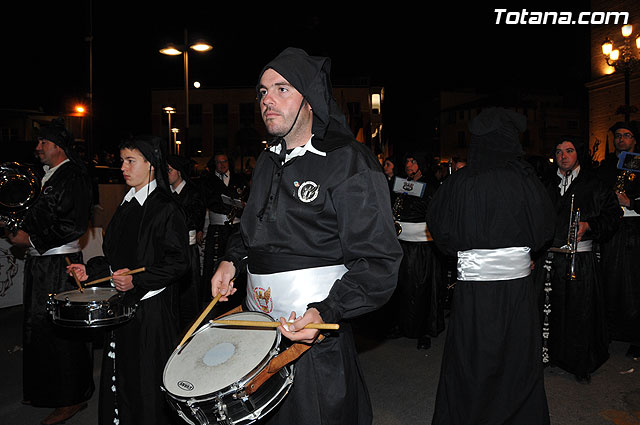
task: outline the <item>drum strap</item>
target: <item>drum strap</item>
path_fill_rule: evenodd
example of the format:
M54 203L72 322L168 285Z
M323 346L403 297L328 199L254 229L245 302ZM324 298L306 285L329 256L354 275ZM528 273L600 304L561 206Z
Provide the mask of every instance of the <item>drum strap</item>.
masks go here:
M245 394L250 395L257 391L259 387L284 367L297 359L309 349L313 344L294 343L279 355L270 360L269 364L257 375L244 386ZM324 335L320 334L314 343L319 343L324 339Z

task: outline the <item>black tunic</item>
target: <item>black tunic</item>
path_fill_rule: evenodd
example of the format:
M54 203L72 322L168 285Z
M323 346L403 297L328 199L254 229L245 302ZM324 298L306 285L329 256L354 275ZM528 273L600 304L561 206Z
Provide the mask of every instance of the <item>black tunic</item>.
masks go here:
M454 291L433 420L433 424L457 424L464 425L481 423L548 424L549 420L541 362L540 331L532 277L528 277L498 281L457 281ZM470 159L469 164L446 179L436 193L430 205L427 224L436 244L448 255L456 256L458 251L515 247L528 247L534 250L540 249L553 235L552 206L544 189L531 167L514 158L504 160L490 152Z
M177 343L178 333L176 286L171 286L188 272L189 263L188 234L185 215L175 200L167 193L156 188L148 197L142 206L134 199L121 205L116 211L106 231L103 246L105 257L95 257L89 261L87 269L92 278L108 273L108 266L114 271L123 268L135 269L144 266L146 271L132 275L134 288L126 293L126 302L137 303L137 308L133 319L109 332L106 339L102 366L99 417L101 424L111 425L117 416L121 425L160 424L168 423L173 415L160 389L164 366ZM144 300L140 300L147 292L164 288L162 292Z
M204 298L200 290L201 279L200 268L200 260L199 247L197 243L194 243L189 246L190 252L190 272L179 282L180 302L179 321L181 330L186 330L196 318L201 310L201 305L211 297ZM203 232L206 210L201 194L197 187L189 181L188 180L179 193L175 192L173 194L182 206L186 215L188 230L191 232Z
M550 362L582 378L593 372L608 359L608 340L601 272L594 251L576 253L576 271L577 279L568 281L566 277L569 266L570 257L563 254L554 254L551 278L549 348ZM619 222L620 211L614 191L587 169L581 169L578 175L571 183L564 195L560 195L560 176L555 176L547 185L547 189L556 211L556 226L553 247L561 247L567 243L572 194L574 196L574 209L580 209L580 221L588 222L591 229L582 236L583 241L591 240L595 242L607 240L615 231ZM537 270L536 276L540 274L542 270Z
M229 172L228 186L214 173L210 173L201 180L201 189L206 208L211 212L225 215L229 215L232 207L223 202L222 195L235 199L247 200L249 188L248 182L243 175ZM221 225L209 223L206 234L204 245L204 253L201 283L199 292L202 306L206 305L211 298L211 279L216 265L224 254L229 236L239 228L239 224L230 223ZM212 315L216 316L235 306L235 302L230 306L219 304L215 306ZM236 282L236 287L243 293L244 276ZM236 214L237 218L241 217L243 211L239 210Z
M74 405L89 399L94 391L92 359L88 343L90 336L83 330L66 328L53 324L46 309L46 302L51 294L77 289L75 282L66 273L66 256L74 263L82 262L82 252L63 255L28 256L25 265L24 287L23 362L23 385L24 399L39 407L58 407ZM60 246L80 238L87 231L91 196L89 177L71 161L60 166L44 185L37 201L27 212L21 227L28 234L36 250L41 254L52 248Z
M401 252L394 230L387 183L379 165L365 146L342 138L341 147L328 151L325 156L310 151L285 163L284 167L279 167L276 153L265 151L259 156L253 176L252 190L241 220L241 232L230 237L226 259L233 261L238 270L245 267L244 257L248 255L248 268L252 273L263 274L344 263L348 270L344 276L335 282L327 298L321 302L308 305L319 310L325 322L341 322L341 329L307 351L296 363L296 377L290 393L268 424L371 424L372 413L367 390L360 369L348 320L377 309L387 301L395 288Z
M637 271L637 262L640 257L640 216L626 216L621 219L619 227L611 239L602 244L602 259L607 316L611 339L630 342L640 346L640 275ZM640 215L640 173L629 173L622 181L624 191L631 200L630 210ZM615 187L618 183L618 178L623 172L617 168L618 157L611 154L600 166L597 171L608 187Z
M444 313L443 306L440 300L444 285L442 263L444 258L434 245L433 241L404 241L401 233L399 239L403 252L403 258L400 267L397 287L392 299L384 309L390 320L397 320L400 335L411 338L416 338L430 336L437 337L444 329ZM422 197L413 196L406 194L393 193L394 205L398 205L397 220L401 222L416 223L424 223L426 228L426 219L430 201L437 187L433 184L428 183L426 178L422 177L416 181L427 185ZM399 204L394 204L399 197L401 199Z

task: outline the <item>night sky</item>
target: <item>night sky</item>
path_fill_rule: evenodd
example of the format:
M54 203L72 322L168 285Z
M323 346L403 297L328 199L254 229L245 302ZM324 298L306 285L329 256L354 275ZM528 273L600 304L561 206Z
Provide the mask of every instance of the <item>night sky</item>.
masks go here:
M331 56L334 86L365 76L374 85L383 85L386 91L384 115L386 134L394 140L415 143L428 136L423 124L433 122L433 95L443 88L464 88L520 90L541 88L560 91L578 99L587 95L583 84L589 80L589 26L496 25L495 5L461 6L460 2L449 2L450 6L422 9L387 6L378 10L364 10L373 3L363 3L363 10L338 12L341 8L324 7L314 13L292 12L290 4L274 3L267 12L251 6L221 9L218 2L151 2L148 10L130 6L134 1L93 2L93 62L95 139L106 144L119 140L125 133L150 133L150 88L179 88L183 86L182 58L162 56L158 50L166 40L181 43L185 26L193 39L199 35L213 43L215 49L207 54L190 54L190 78L201 81L204 87L235 86L254 86L261 67L287 46L301 47L311 54ZM6 23L1 27L3 57L0 108L41 108L55 114L67 110L76 101L86 100L89 86L89 46L85 39L90 33L88 0L37 4L26 3L3 6ZM539 1L529 5L505 7L510 11L529 10L564 10L589 11L589 5L545 8Z

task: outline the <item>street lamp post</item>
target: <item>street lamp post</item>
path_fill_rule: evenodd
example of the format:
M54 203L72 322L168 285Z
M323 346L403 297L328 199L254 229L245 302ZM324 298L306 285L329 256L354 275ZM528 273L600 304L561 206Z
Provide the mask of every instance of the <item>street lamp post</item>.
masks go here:
M636 112L638 108L630 105L630 77L631 73L640 62L640 60L635 56L635 52L640 48L640 34L636 36L635 40L636 46L635 50L631 44L631 36L633 32L632 25L624 25L621 30L624 41L622 46L618 49L614 49L613 42L608 38L603 42L602 47L603 54L605 58L606 63L617 71L623 72L624 78L625 100L625 104L617 109L617 113L624 114L625 121L629 121L631 112Z
M176 109L170 106L168 106L163 108L163 110L168 116L168 130L169 128L168 136L169 136L167 141L168 145L168 149L167 152L171 152L171 146L172 134L171 115L176 113Z
M173 134L173 149L174 153L178 154L178 146L177 134L180 130L177 128L171 128L171 130Z
M179 48L174 45L169 45L162 49L160 49L160 53L171 56L183 55L184 79L185 105L185 120L184 139L187 147L186 152L188 156L189 153L188 149L189 145L189 88L189 55L188 48L198 52L206 52L212 49L213 47L205 41L199 40L193 44L189 45L188 29L184 28L184 43L183 47Z

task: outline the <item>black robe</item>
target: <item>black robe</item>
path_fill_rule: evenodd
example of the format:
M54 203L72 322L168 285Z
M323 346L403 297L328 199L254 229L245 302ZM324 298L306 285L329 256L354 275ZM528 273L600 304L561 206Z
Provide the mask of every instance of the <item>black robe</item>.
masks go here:
M576 280L566 280L570 257L564 254L554 253L551 274L551 283L548 343L550 362L582 379L593 372L608 359L608 338L601 270L596 258L596 250L576 253ZM607 240L617 229L621 212L614 191L587 169L582 168L577 177L572 181L565 194L561 196L559 187L561 180L557 174L545 185L556 210L556 225L552 247L561 247L567 243L572 194L574 196L574 209L580 209L580 221L588 222L591 229L582 236L583 241L591 240L596 243ZM539 267L536 271L536 280L540 292L541 285L539 276L545 272Z
M543 379L539 320L531 276L521 278L497 281L457 281L454 291L432 424L549 424L549 418ZM515 247L528 247L534 250L540 249L553 235L553 210L547 194L531 167L516 158L502 159L497 152L487 152L469 159L469 165L455 172L442 183L430 205L427 224L435 242L446 255L456 256L458 251Z
M229 171L229 180L227 185L214 173L210 173L201 180L201 188L203 199L208 210L215 213L227 215L231 212L231 206L223 202L222 195L235 199L247 200L249 192L249 185L247 179L242 175ZM230 223L221 225L209 223L206 234L204 245L204 253L200 292L202 306L207 305L211 298L211 280L216 265L224 254L229 236L239 228L239 224ZM228 305L217 304L211 313L214 317L235 306L235 301ZM240 277L235 286L242 292L244 288L244 277ZM240 218L243 210L239 210L235 217Z
M141 206L135 198L122 204L116 211L106 231L103 246L104 257L95 257L88 262L87 269L91 279L104 275L122 268L134 269L145 266L146 271L132 275L134 288L126 292L125 303L137 303L135 315L131 320L107 333L105 341L100 388L99 424L112 425L117 417L121 425L168 424L174 415L170 410L161 389L164 366L178 342L177 293L177 283L189 270L188 232L185 215L177 202L171 198L170 194L156 188ZM140 300L148 291L166 288L161 292L145 300Z
M426 241L419 242L402 240L402 233L398 238L403 251L403 258L400 267L397 287L392 298L387 307L383 309L389 320L396 321L400 335L410 338L417 338L429 336L436 337L444 330L444 311L441 296L444 289L443 268L444 258L432 241ZM405 194L393 193L394 205L396 199L401 198L396 217L398 221L412 223L425 223L430 201L437 187L422 176L418 181L427 185L422 198Z
M247 267L244 259L248 254L248 268L252 273L265 274L314 267L344 264L348 270L344 276L335 282L326 300L308 305L317 309L326 323L341 323L340 331L329 334L325 340L315 345L296 361L296 374L292 390L266 423L273 424L371 424L372 413L368 392L359 366L349 320L379 308L390 298L396 285L397 273L402 254L395 234L389 201L388 186L379 165L365 146L347 139L338 139L343 146L326 152L326 156L308 151L303 155L290 160L280 167L276 153L265 151L259 156L254 172L251 193L241 220L240 232L230 238L225 259L234 262L238 271Z
M184 277L179 284L180 293L179 320L181 330L186 330L197 317L201 311L201 307L210 297L210 284L207 298L200 290L201 282L199 245L196 243L190 245L190 273ZM191 232L203 232L206 210L201 194L197 187L188 180L179 193L173 191L173 194L182 206L186 215L188 230Z
M630 342L636 345L640 345L640 275L637 271L637 262L640 257L640 217L631 216L622 218L618 229L610 240L604 242L601 247L606 306L607 310L607 316L611 339ZM629 173L622 181L624 191L631 200L630 210L640 214L640 183L640 173ZM617 168L618 157L613 153L596 170L607 186L612 188L618 184L618 177L623 172Z
M23 399L38 407L58 407L74 405L90 399L94 390L92 358L89 343L92 334L85 330L62 327L53 323L46 308L48 295L76 289L77 285L66 272L66 256L74 263L82 263L82 252L63 255L28 256L25 265L23 295L24 314L23 333ZM41 254L52 248L60 246L80 238L87 231L91 198L90 182L87 174L71 161L60 166L44 185L37 201L27 212L21 227L28 234L36 250Z

